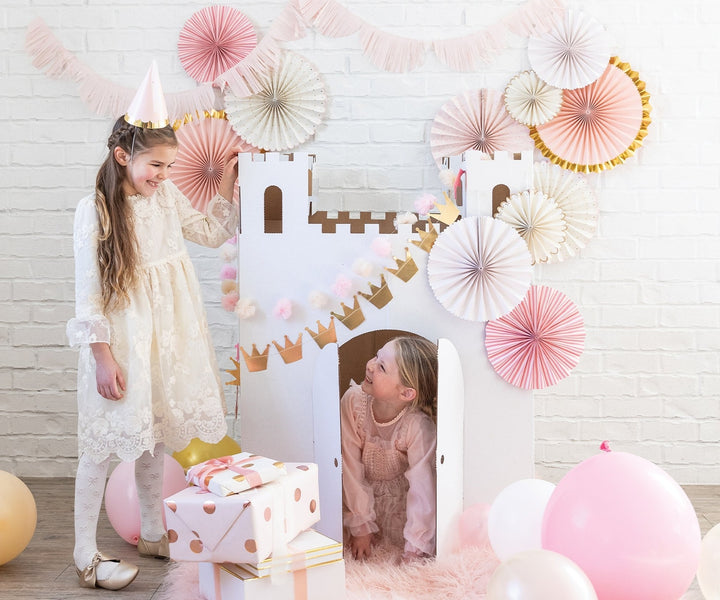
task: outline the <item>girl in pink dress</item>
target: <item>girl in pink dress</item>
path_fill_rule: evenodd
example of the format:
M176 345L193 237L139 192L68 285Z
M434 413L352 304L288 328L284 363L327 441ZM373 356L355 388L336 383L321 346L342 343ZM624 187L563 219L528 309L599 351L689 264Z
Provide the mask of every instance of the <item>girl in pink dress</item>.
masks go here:
M343 516L347 545L354 558L362 559L370 556L373 544L381 538L404 549L403 558L431 556L435 551L436 475L435 471L436 427L434 422L437 388L437 347L425 339L412 337L398 337L385 344L367 364L365 378L360 385L352 384L341 400L341 421L343 472Z

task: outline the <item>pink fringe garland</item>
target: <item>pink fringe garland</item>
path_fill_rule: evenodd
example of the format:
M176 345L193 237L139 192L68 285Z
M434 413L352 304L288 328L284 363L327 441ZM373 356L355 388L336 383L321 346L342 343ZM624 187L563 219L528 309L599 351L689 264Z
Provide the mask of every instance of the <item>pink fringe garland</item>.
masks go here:
M410 71L422 65L426 51L431 47L443 64L456 71L475 71L481 62L488 62L507 45L506 38L509 33L526 37L535 32L547 30L556 16L564 10L564 0L531 0L488 29L457 38L427 42L383 32L352 13L336 0L288 0L286 6L276 18L263 38L246 58L218 77L213 83L178 93L165 94L171 120L183 119L187 115L199 117L218 105L218 95L227 85L238 98L250 95L262 90L265 73L277 65L282 52L281 43L305 37L309 24L328 37L341 37L358 33L364 53L373 64L382 70L399 73ZM45 71L49 77L74 81L78 84L81 98L96 114L115 117L123 114L133 97L135 90L115 84L95 73L64 47L39 17L29 25L26 36L26 48L37 68Z
M123 115L135 94L135 88L127 88L114 83L98 75L64 47L41 18L36 18L28 27L26 35L26 50L32 58L32 64L52 78L69 80L78 84L81 100L96 114L112 117ZM216 102L216 94L211 85L204 85L183 92L166 94L166 100L171 121L181 119L188 115L201 117L205 111L212 109Z

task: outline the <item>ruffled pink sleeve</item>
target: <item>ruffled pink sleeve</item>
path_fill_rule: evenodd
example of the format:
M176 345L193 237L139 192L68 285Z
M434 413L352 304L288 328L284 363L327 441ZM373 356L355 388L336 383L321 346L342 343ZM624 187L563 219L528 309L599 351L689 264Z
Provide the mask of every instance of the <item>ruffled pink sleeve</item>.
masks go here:
M436 517L436 475L435 464L436 442L436 425L426 414L417 412L413 414L407 428L407 452L409 467L405 474L409 487L407 498L407 518L403 533L406 542L405 547L406 552L434 555L435 551Z
M344 504L343 522L353 536L361 536L380 531L375 522L376 518L372 488L365 479L364 468L362 461L362 451L364 440L361 430L364 420L365 396L359 386L353 384L341 398L341 442L343 466L342 471L342 480Z

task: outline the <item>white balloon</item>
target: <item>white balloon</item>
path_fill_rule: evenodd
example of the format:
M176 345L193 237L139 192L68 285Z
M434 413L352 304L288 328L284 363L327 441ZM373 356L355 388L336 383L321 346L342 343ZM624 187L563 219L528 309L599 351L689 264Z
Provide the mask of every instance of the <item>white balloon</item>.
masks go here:
M488 535L492 548L498 558L502 561L519 552L542 548L541 537L543 516L548 502L555 488L554 484L538 479L524 479L512 483L501 491L492 503L488 516Z
M717 524L707 532L702 541L700 555L700 559L697 574L697 578L698 584L706 600L720 600L720 524Z
M597 595L587 575L569 558L549 550L531 550L515 554L496 569L488 583L486 600L597 600Z

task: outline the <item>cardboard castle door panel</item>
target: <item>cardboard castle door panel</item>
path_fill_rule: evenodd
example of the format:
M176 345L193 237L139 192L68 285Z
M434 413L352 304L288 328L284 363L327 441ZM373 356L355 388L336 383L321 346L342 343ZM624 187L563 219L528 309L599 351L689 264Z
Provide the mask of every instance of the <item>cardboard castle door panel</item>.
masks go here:
M330 344L322 349L314 368L313 387L314 459L319 468L320 503L321 521L314 528L337 541L342 541L342 470L339 401L352 379L357 382L362 381L366 362L389 340L400 335L416 335L410 332L395 330L376 330L354 338L343 344L339 353L337 344ZM456 538L457 521L463 509L463 468L464 384L460 360L456 349L448 339L439 339L438 344L438 402L436 466L437 470L437 555L442 556L450 553Z

